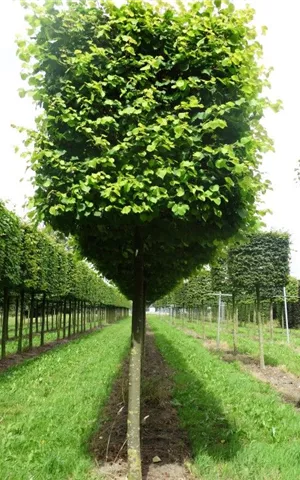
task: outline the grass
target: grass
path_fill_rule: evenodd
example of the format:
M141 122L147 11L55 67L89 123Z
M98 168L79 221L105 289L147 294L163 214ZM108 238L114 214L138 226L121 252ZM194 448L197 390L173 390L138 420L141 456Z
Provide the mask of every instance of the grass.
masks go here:
M129 348L129 322L123 321L103 330L81 338L59 347L51 352L12 369L0 376L0 480L84 480L92 477L93 461L88 452L89 439L99 423L99 414L109 394L113 380L118 371L121 362Z
M156 343L168 363L175 371L174 378L175 386L173 403L177 406L182 423L189 435L193 452L193 466L196 473L202 480L287 480L300 478L300 416L291 406L283 403L278 395L269 386L258 381L240 369L238 363L225 363L204 348L199 341L188 336L156 318L152 317L150 323L155 335Z
M264 341L265 362L267 365L282 366L295 375L300 375L300 352L295 350L292 346L297 346L297 339L295 336L292 343L289 347L285 341L285 338L281 332L277 332L273 343L270 342L267 332L265 330ZM258 339L254 339L257 334L257 327L252 325L247 326L239 326L238 331L238 342L237 344L239 353L247 354L256 358L259 358L259 346ZM230 331L230 327L222 325L221 336L221 341L227 342L230 348L233 348L233 337ZM217 324L213 322L214 323L206 323L205 328L205 334L207 339L216 339ZM195 331L202 336L203 328L200 323L185 322L184 327ZM182 326L182 320L175 320L175 325Z

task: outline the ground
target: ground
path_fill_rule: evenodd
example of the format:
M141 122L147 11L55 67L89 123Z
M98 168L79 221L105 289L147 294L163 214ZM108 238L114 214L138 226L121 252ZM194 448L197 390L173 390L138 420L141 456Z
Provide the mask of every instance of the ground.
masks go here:
M180 426L177 412L172 403L172 372L155 346L152 332L147 332L145 355L143 363L144 376L142 390L142 442L143 478L149 480L161 480L165 479L176 480L186 480L194 478L188 470L187 466L190 459L190 450L187 435ZM126 479L127 464L126 445L126 439L128 364L128 358L124 363L121 374L114 386L109 400L103 415L106 420L101 425L92 442L91 448L97 458L100 472L109 479Z

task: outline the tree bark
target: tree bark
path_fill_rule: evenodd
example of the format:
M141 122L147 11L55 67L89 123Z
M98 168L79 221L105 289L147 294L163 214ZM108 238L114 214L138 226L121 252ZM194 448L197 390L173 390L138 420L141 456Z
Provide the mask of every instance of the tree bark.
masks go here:
M141 329L142 327L142 354L144 355L145 342L146 330L146 284L144 281L143 290L143 319Z
M141 369L143 334L145 314L144 311L144 262L143 241L140 231L136 228L135 239L134 278L134 293L132 315L132 329L129 374L128 405L127 434L128 460L128 480L142 480L140 434L140 406L141 384Z
M49 329L49 303L47 299L46 304L46 330L48 333Z
M29 349L32 349L33 345L33 329L34 311L34 304L35 294L33 290L31 293L30 308L29 327Z
M8 288L5 287L3 291L3 308L2 329L1 350L1 358L3 359L6 355L6 344L8 333L9 313L9 295Z
M75 298L73 305L73 310L72 323L73 321L72 330L72 331L75 336L76 330L76 319L77 305L77 301Z
M256 290L256 315L258 324L259 334L259 340L260 360L260 368L263 369L265 368L264 353L264 346L263 331L263 327L261 315L260 294L259 288L257 285Z
M42 303L41 322L41 328L40 345L42 346L44 345L45 333L46 314L46 295L45 293L43 294Z
M233 296L233 351L235 356L237 353L237 340L238 322L238 309L235 297Z
M63 338L66 338L66 314L67 302L66 297L63 302Z
M23 333L24 315L24 305L25 297L24 290L21 291L20 300L20 315L19 330L18 347L17 352L20 353L22 352L22 347Z
M19 310L19 296L16 297L15 310L15 333L14 335L16 339L18 336L18 326Z
M57 307L56 323L57 339L58 341L60 338L61 328L62 310L62 302L60 301L58 301L56 305Z
M272 343L274 340L274 328L273 311L273 303L271 299L270 304L270 308L269 312L270 318L270 337Z
M72 302L70 298L69 303L69 307L68 324L68 337L72 336L71 335L72 318Z

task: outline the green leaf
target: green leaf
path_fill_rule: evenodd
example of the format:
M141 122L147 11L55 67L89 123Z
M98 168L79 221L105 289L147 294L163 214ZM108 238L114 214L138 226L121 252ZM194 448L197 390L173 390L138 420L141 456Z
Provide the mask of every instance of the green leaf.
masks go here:
M177 190L176 194L179 198L180 197L184 196L185 192L183 188L181 187Z
M174 128L175 134L175 138L177 138L181 137L184 131L184 127L182 125L178 125Z
M176 87L181 90L185 90L188 85L188 82L186 80L180 79L176 81Z
M164 178L167 173L167 169L163 168L159 169L158 169L156 173L156 174L159 178L164 179Z
M189 212L190 207L186 204L175 204L172 208L172 212L177 216L183 216L185 215L188 210Z
M54 206L50 207L49 211L50 215L56 216L58 213L58 211L57 206Z
M48 188L51 184L51 179L47 179L47 180L43 182L43 187Z
M26 94L26 90L22 88L18 90L18 91L20 98L24 98Z
M131 211L131 206L125 206L121 211L122 214L129 214Z
M148 145L147 145L146 149L148 152L152 152L156 149L156 145L153 143Z
M227 167L227 163L225 159L218 159L216 162L216 167L219 168L225 168Z

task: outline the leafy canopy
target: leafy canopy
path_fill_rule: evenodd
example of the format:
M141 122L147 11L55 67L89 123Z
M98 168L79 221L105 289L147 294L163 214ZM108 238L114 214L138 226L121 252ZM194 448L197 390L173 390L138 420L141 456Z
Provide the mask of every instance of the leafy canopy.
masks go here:
M23 224L17 216L6 208L0 200L0 289L7 287L12 291L24 290L47 294L48 298L71 298L101 304L118 306L128 308L129 303L115 287L107 285L97 272L88 265L86 261L80 260L74 252L68 251L60 244L44 232L36 229L27 224Z
M253 9L236 10L230 1L200 1L186 7L180 4L175 7L165 3L150 4L142 0L131 0L119 7L110 2L46 0L43 7L34 2L23 1L23 5L30 10L28 38L18 40L18 54L23 63L23 76L30 86L28 92L43 110L36 120L36 130L27 132L30 162L35 174L35 192L34 201L39 217L65 232L77 235L84 252L125 290L133 263L133 227L142 228L145 245L146 277L158 266L162 275L161 290L152 288L153 296L161 296L166 288L168 266L164 259L174 258L169 288L184 274L188 273L199 263L207 263L217 243L233 235L240 228L255 224L257 213L255 201L264 187L258 170L262 153L271 148L271 143L260 123L265 108L271 105L262 92L268 84L268 73L260 64L261 48L252 25ZM197 247L201 254L191 258ZM123 240L124 246L120 253L119 246Z
M290 245L289 235L285 233L273 232L260 232L248 236L248 241L229 250L228 261L228 270L230 282L234 292L255 293L256 289L258 288L262 297L269 298L273 298L278 294L282 294L282 288L288 283L289 267Z

